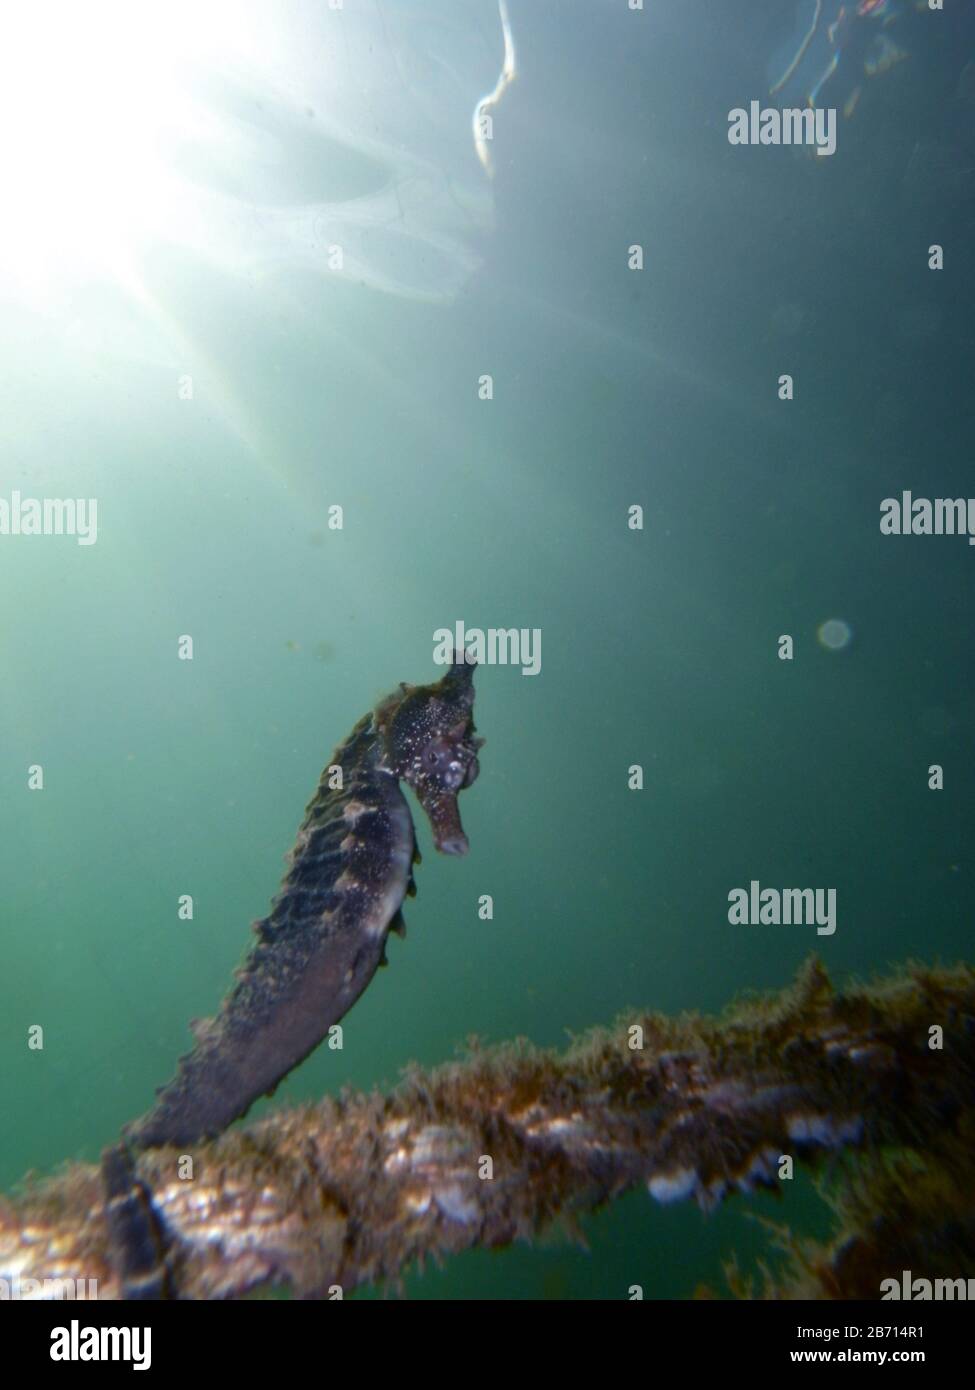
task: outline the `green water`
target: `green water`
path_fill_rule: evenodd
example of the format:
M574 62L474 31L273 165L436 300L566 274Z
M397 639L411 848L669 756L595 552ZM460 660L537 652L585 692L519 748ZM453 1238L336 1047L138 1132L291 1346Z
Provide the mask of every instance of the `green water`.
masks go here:
M319 1051L253 1112L350 1087L389 1086L404 1063L447 1060L468 1034L554 1045L628 1007L716 1010L743 988L782 987L815 949L838 982L913 957L971 956L973 551L962 537L882 537L878 506L889 495L968 496L972 439L972 95L962 76L972 39L957 10L894 71L870 82L832 157L727 143L727 111L768 92L767 64L791 32L772 3L651 5L511 0L519 76L495 110L493 182L474 156L469 114L500 68L501 37L493 4L348 4L347 91L375 83L370 106L343 111L306 74L321 32L304 4L275 6L300 78L250 65L246 82L204 70L202 99L245 139L233 158L199 140L181 166L190 190L228 189L253 219L211 209L203 241L182 234L179 210L135 240L140 288L63 255L42 296L25 291L8 259L0 284L0 494L98 499L97 544L62 536L0 536L0 806L3 1098L0 1188L71 1158L93 1160L189 1048L188 1019L214 1011L280 877L302 810L335 743L396 682L434 680L433 632L443 626L540 628L541 674L490 664L477 673L482 777L461 803L472 852L462 861L437 857L425 823L408 935L347 1020L343 1052ZM711 1217L635 1194L585 1223L589 1251L564 1243L462 1258L406 1284L410 1297L553 1297L688 1296L735 1252L746 1268L764 1246L755 1211L817 1233L825 1218L805 1178L784 1202L737 1199ZM729 925L728 892L750 882L837 890L837 929ZM359 268L328 275L298 229L325 206L356 242ZM850 644L830 651L816 637L828 618L850 625ZM946 270L926 268L933 242L946 246ZM346 204L377 197L363 227ZM777 399L780 374L794 375L795 400ZM945 767L944 790L928 790L929 765ZM177 919L179 895L193 894L193 921ZM794 660L778 659L779 635L794 636ZM626 266L633 243L646 251L642 272ZM478 920L481 894L493 895L494 920ZM178 660L180 636L193 637L193 661Z

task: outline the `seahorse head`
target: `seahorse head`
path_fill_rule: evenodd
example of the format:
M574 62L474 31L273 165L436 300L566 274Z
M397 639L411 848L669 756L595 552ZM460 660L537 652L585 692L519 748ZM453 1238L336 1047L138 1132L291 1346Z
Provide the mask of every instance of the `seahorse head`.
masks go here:
M472 785L479 773L477 753L484 740L474 736L473 708L475 697L473 682L474 665L466 661L464 652L458 652L450 669L439 682L423 686L404 685L376 710L375 723L384 743L383 766L410 785L429 819L437 849L448 854L465 854L469 846L461 824L457 800L458 792Z

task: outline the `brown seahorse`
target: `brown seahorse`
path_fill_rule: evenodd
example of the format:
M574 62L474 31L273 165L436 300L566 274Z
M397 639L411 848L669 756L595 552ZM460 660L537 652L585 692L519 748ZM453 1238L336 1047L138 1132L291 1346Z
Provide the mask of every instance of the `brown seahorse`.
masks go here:
M411 869L418 857L411 814L398 782L411 786L431 823L437 849L446 854L465 854L469 846L459 818L457 795L478 776L477 751L484 741L474 737L472 667L461 653L443 679L428 686L403 685L357 724L325 768L290 855L290 866L269 915L255 924L256 941L215 1018L191 1023L197 1046L180 1060L175 1078L159 1092L156 1106L124 1130L128 1141L138 1147L190 1143L219 1134L311 1053L356 1001L384 960L388 931L404 932L401 909L405 896L416 892Z
M419 860L411 812L398 783L407 782L429 818L438 851L463 855L468 849L456 797L478 777L480 738L475 737L473 669L464 652L455 652L452 666L439 682L420 687L404 683L358 723L327 764L290 853L288 870L268 916L254 925L256 939L215 1018L191 1022L196 1043L146 1114L123 1129L124 1142L105 1151L103 1169L110 1225L129 1297L160 1297L160 1239L150 1197L135 1179L133 1150L169 1144L184 1146L218 1135L312 1052L358 999L384 960L388 931L404 933L401 904L416 892L411 868Z

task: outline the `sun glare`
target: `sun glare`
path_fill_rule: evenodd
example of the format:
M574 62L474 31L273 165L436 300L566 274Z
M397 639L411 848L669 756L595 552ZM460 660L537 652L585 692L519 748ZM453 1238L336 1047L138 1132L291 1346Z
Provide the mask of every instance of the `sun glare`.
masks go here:
M215 40L213 18L204 23L207 4L181 14L181 6L106 0L83 6L71 0L32 0L31 4L5 10L0 55L0 155L3 183L3 215L0 219L0 290L42 308L64 281L103 276L126 284L133 279L139 252L171 219L181 189L158 155L163 130L193 138L194 109L180 82L180 67Z
M74 290L92 281L118 290L151 349L154 334L185 358L187 342L167 298L167 270L191 262L250 283L308 273L429 302L447 303L480 265L480 246L493 224L493 202L483 176L492 169L482 125L514 73L514 53L504 0L500 0L504 56L501 76L487 96L477 99L497 65L496 35L464 24L480 8L475 0L462 13L448 3L432 25L414 23L412 10L387 9L382 0L357 0L356 6L293 0L270 6L243 0L34 0L6 8L0 21L0 301L14 301L64 328L71 344L104 335L105 325L74 320L93 311ZM472 149L469 121L476 100L479 119ZM152 259L159 247L176 248L176 257Z

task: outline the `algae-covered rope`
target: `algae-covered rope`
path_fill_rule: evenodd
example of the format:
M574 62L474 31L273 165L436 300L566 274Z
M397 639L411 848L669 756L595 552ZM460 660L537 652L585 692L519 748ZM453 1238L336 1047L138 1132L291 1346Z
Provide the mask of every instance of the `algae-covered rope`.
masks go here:
M780 1185L787 1159L810 1162L839 1150L932 1149L970 1120L975 1084L975 971L970 967L912 969L872 985L834 992L820 966L810 963L789 991L739 1004L719 1019L632 1014L571 1044L561 1055L518 1044L480 1051L429 1072L414 1070L389 1096L360 1094L278 1113L185 1152L165 1147L138 1156L138 1177L168 1227L170 1291L182 1298L236 1297L263 1286L285 1285L305 1297L337 1297L363 1284L396 1277L426 1257L511 1244L642 1185L660 1201L693 1196L706 1205L757 1185ZM100 1299L118 1296L98 1168L72 1165L55 1177L25 1189L0 1206L0 1279L97 1279Z

